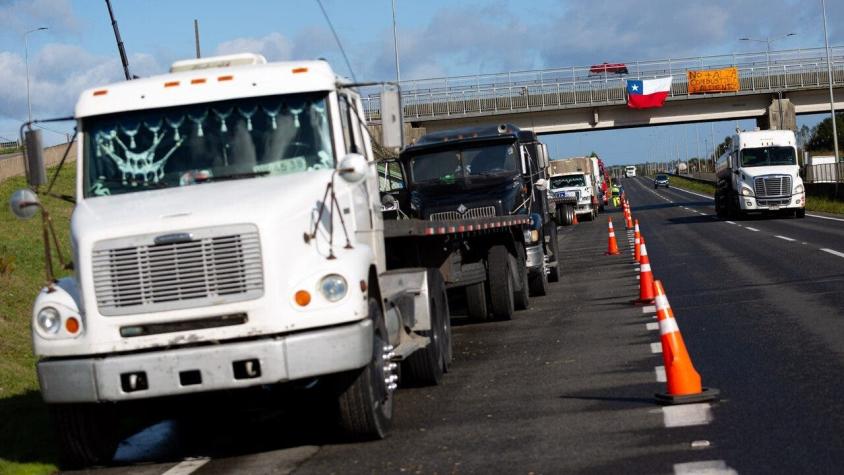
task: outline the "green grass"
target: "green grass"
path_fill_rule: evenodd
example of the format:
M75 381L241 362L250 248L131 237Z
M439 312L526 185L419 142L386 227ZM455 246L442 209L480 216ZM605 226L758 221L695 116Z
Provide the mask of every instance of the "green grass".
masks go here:
M41 222L38 217L25 221L18 220L10 211L7 204L11 193L26 186L24 177L14 177L0 183L0 260L6 262L13 260L12 268L0 275L0 375L0 474L47 474L56 472L57 455L45 404L41 401L35 369L36 360L31 350L30 325L32 303L45 282L43 248L41 236ZM68 236L69 220L73 205L46 196L42 201L51 214L65 256L71 256ZM74 195L75 170L72 165L63 169L56 183L55 192Z
M825 197L811 196L807 196L806 210L812 212L820 212L844 214L844 202L830 199ZM671 176L670 179L671 186L672 186L710 195L714 195L714 185L692 181L681 177Z

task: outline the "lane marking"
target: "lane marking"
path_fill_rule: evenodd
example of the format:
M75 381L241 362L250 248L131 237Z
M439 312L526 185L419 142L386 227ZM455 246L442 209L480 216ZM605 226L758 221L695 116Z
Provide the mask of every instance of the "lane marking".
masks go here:
M725 461L721 460L713 460L709 461L690 462L677 464L673 466L675 475L736 475L739 473L727 465Z
M655 331L659 330L659 323L657 322L650 322L646 324L646 329L650 331Z
M829 217L825 216L810 214L807 213L806 216L815 218L831 220L844 222L844 219L840 218Z
M667 428L678 427L683 427L709 424L713 419L710 403L696 403L690 404L662 407L664 423Z
M788 237L780 235L775 235L775 237L786 241L792 242L796 241L795 239Z
M671 189L674 189L672 190L681 191L687 193L714 201L714 198L711 196L705 195L687 190L683 188L680 188L676 187Z
M747 229L754 232L758 232L760 231L759 229L748 226L746 226L746 230Z
M655 342L650 344L651 352L655 354L662 353L662 347L661 342Z
M837 256L840 257L844 258L844 253L830 249L826 248L821 248L820 250Z
M188 475L194 472L210 462L211 458L200 458L198 459L191 459L183 461L166 471L161 475Z
M656 312L656 308L655 305L652 305L648 306L644 306L642 309L642 313L652 313Z
M734 225L738 224L737 223L727 220L729 221L724 221L727 223Z
M657 366L654 368L655 372L655 377L657 382L663 383L667 382L667 379L664 366Z

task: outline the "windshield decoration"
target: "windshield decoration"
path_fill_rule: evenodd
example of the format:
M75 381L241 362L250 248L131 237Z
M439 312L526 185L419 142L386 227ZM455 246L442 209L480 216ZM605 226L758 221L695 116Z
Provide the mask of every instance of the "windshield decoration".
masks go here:
M326 102L327 92L272 96L264 96L125 112L82 119L85 196L105 196L156 188L191 186L218 181L293 174L335 168L335 158Z

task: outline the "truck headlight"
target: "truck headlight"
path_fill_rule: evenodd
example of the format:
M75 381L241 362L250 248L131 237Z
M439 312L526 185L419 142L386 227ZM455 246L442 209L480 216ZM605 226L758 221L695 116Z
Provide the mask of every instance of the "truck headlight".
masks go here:
M794 194L799 194L804 192L804 188L803 184L798 184L794 189L793 195Z
M61 326L61 318L59 313L54 307L46 307L39 311L37 318L37 323L43 332L49 334L57 334Z
M741 195L744 196L754 196L754 194L753 190L749 187L745 185L744 184L741 188Z
M320 282L319 289L324 298L330 302L336 302L342 299L347 294L348 288L346 280L342 276L335 274L331 274L322 278Z

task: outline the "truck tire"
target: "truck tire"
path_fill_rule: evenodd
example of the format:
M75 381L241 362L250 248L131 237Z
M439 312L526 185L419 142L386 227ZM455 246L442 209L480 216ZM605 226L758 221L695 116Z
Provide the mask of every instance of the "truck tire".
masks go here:
M393 416L393 390L389 388L386 379L392 372L387 369L390 363L387 359L389 345L387 337L386 327L378 301L374 297L369 297L369 315L373 322L373 345L372 358L367 366L350 374L343 385L338 400L340 425L349 436L357 440L370 440L383 439L389 431Z
M68 468L81 468L98 465L106 465L111 462L115 453L120 440L119 431L119 419L112 405L95 404L58 404L50 405L50 412L58 434L63 461L62 465Z
M556 213L554 214L553 221L558 225L562 226L566 225L567 213L567 206L559 204L556 207Z
M418 350L409 356L402 364L402 377L412 384L423 386L438 385L448 368L451 342L450 335L450 316L448 310L445 284L441 274L438 269L428 269L429 304L431 311L431 330L418 332L419 334L430 338L430 343L426 348Z
M798 219L802 219L805 218L805 208L801 208L796 210L795 209L794 217Z
M575 215L575 211L574 207L570 205L566 205L565 208L565 225L568 226L573 224L574 222Z
M548 276L548 282L558 282L560 277L560 265L558 236L556 226L552 222L549 227L550 229L549 235L550 241L548 248L551 252L552 256L552 262L556 263L556 265L551 267Z
M714 197L714 205L717 217L723 219L727 217L726 209L725 211L722 198L717 192Z
M505 246L501 245L496 245L491 248L488 254L488 291L490 298L490 308L492 316L498 320L511 320L515 309L515 305L513 293L514 289L513 278L510 263L510 255Z
M489 315L487 300L486 286L485 282L480 282L465 287L465 292L467 315L470 319L482 321L487 319Z
M529 278L530 292L530 296L543 296L547 295L548 289L548 277L543 267L541 270L530 272Z
M529 307L530 285L529 273L526 264L525 250L523 246L519 246L516 257L513 264L514 268L513 276L520 285L516 289L514 285L514 308L517 310L524 310Z

